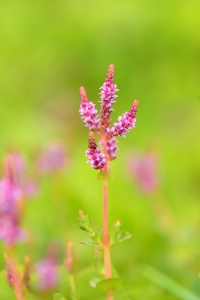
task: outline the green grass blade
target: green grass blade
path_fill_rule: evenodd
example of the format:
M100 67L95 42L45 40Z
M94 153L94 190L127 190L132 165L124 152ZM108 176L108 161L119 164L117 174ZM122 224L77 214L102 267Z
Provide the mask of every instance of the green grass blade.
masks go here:
M143 270L142 275L160 286L164 289L168 290L168 291L176 296L180 299L185 300L200 300L200 297L195 294L187 289L183 287L177 283L172 279L163 273L155 269L150 266L148 266Z

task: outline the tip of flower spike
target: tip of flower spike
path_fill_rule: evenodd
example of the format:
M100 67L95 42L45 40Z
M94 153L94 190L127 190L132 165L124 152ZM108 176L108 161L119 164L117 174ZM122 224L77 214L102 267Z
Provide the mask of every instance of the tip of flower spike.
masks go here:
M107 78L108 80L112 80L114 76L114 65L112 64L111 63L108 69Z
M78 217L81 218L84 214L82 210L79 210L78 213Z
M12 287L14 286L14 268L13 264L8 255L5 251L4 254L4 259L6 267L6 279L9 286Z
M11 182L15 183L16 181L16 176L15 163L12 155L11 154L7 154L4 160L4 161L6 172L7 177Z
M88 100L85 89L83 88L85 87L80 87L80 95L81 101L88 101Z
M134 100L132 104L132 106L131 108L134 118L136 114L138 109L139 103L139 101L138 100Z
M27 255L26 254L24 261L24 267L21 279L23 284L26 289L30 289L30 270L31 272L30 257Z

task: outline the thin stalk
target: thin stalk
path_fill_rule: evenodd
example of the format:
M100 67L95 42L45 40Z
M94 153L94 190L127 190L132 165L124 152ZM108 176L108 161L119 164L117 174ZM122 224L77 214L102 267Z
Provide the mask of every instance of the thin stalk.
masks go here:
M108 181L106 180L103 185L103 237L104 257L104 263L105 275L105 279L111 278L112 277L111 266L110 253L109 240L108 221ZM103 148L105 156L107 156L106 144L106 140L104 138L103 143ZM107 300L112 300L114 299L112 294L107 294L106 297ZM108 164L107 162L104 168L104 172L108 174Z
M76 288L75 285L74 276L71 272L71 274L69 274L69 283L71 291L72 300L77 300Z

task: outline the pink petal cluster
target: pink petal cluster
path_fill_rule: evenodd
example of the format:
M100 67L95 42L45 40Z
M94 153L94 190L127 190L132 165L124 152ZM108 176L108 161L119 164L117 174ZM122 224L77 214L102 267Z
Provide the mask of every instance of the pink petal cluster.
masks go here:
M132 175L138 186L146 193L150 193L156 190L158 186L158 173L157 158L155 154L156 153L150 152L151 153L137 155L129 160L129 167Z
M98 149L92 150L94 149L90 149L86 151L86 154L88 158L88 162L89 162L92 168L97 169L103 169L104 165L105 167L106 161L105 154L103 154L99 151L101 150L97 148Z
M116 153L115 155L117 148L118 150L118 146L116 145L117 141L117 139L113 137L114 138L112 138L108 140L106 145L107 149L107 154L109 157L109 159L110 161L117 158Z
M93 102L89 102L84 88L82 86L80 89L80 93L81 101L80 108L79 112L82 116L83 121L85 122L87 127L91 130L97 131L99 128L99 120L97 116L97 111Z

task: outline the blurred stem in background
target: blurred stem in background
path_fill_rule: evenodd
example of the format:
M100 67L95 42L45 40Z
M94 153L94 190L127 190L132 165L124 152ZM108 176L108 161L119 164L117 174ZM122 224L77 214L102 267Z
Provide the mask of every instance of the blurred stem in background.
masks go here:
M77 300L77 294L75 282L74 275L74 246L72 242L67 243L66 252L65 265L66 269L69 275L68 280L69 280L69 284L71 292L71 299L73 300Z

